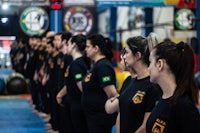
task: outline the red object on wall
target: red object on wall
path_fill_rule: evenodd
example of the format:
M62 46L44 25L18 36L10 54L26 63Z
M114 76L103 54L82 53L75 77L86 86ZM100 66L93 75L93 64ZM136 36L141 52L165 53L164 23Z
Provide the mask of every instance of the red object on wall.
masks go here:
M61 8L61 4L52 4L51 7L52 10L60 10Z
M63 2L63 0L50 0L50 2Z
M178 4L177 3L177 8L196 8L197 4L196 0L180 0Z
M10 43L12 43L8 40L3 40L2 43L3 44L2 47L4 49L10 49Z
M197 73L198 71L198 54L194 54L194 73Z

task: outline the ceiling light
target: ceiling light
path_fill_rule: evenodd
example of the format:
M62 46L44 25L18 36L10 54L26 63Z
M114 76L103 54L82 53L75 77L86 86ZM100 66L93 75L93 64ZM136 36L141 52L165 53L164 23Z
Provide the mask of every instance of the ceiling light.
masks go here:
M2 4L2 8L3 10L7 10L8 8L8 4L4 4L6 3Z
M7 23L8 22L8 18L4 17L5 18L1 18L1 22L3 23Z

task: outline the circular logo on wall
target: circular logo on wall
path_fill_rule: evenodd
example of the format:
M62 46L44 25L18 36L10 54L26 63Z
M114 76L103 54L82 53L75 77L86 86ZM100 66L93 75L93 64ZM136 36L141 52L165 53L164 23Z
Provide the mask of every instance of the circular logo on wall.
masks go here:
M195 28L195 19L194 21L195 16L194 12L192 10L188 9L182 9L178 10L175 14L175 24L178 29L185 30L190 30L194 28Z
M76 34L81 33L86 35L87 34L90 32L93 26L93 17L91 13L85 8L81 7L73 7L69 9L66 13L64 19L64 26L66 30L72 32L70 33Z
M39 7L28 7L30 8L26 8L22 13L20 17L20 25L23 31L28 35L42 35L47 29L49 25L49 21L48 14L47 15L46 11Z

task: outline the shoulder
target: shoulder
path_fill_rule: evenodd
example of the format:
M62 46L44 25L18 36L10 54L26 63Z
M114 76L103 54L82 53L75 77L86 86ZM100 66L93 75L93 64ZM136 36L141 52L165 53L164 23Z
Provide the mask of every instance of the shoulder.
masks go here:
M83 58L81 57L77 59L72 61L71 66L71 67L75 68L78 67L85 66L85 62Z
M175 110L181 111L183 108L184 110L188 108L197 107L195 105L189 97L190 96L185 95L183 96L181 96L176 102L173 107Z
M112 69L114 72L114 67L112 65L110 61L105 58L100 60L95 64L95 67L99 70L103 70Z
M177 102L173 105L172 106L172 114L174 114L174 116L189 117L190 117L193 116L191 117L198 116L199 118L199 113L197 107L193 101L192 103L192 100L188 97L190 96L185 95L181 97L176 101Z

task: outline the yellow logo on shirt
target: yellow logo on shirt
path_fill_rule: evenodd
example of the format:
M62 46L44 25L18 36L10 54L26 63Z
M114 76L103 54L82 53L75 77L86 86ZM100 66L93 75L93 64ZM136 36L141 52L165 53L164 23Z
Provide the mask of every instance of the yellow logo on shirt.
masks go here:
M65 74L64 75L66 79L69 75L69 65L66 69Z
M61 63L61 59L59 57L57 60L57 65L60 65Z
M89 82L92 74L90 73L88 74L87 74L85 78L85 82Z
M145 92L139 91L133 96L133 98L132 99L135 105L136 104L142 103L143 98L145 94Z
M162 121L164 120L156 119L156 121L153 126L152 131L152 133L163 133L166 125L166 122Z
M54 67L54 63L53 62L50 64L50 68L53 69Z
M52 59L50 57L48 60L48 64L50 65L52 63Z
M40 55L39 56L39 60L43 60L42 61L44 60L44 56Z
M33 57L34 55L33 51L32 53L31 51L30 56Z
M62 60L60 68L63 69L64 67L64 62Z

